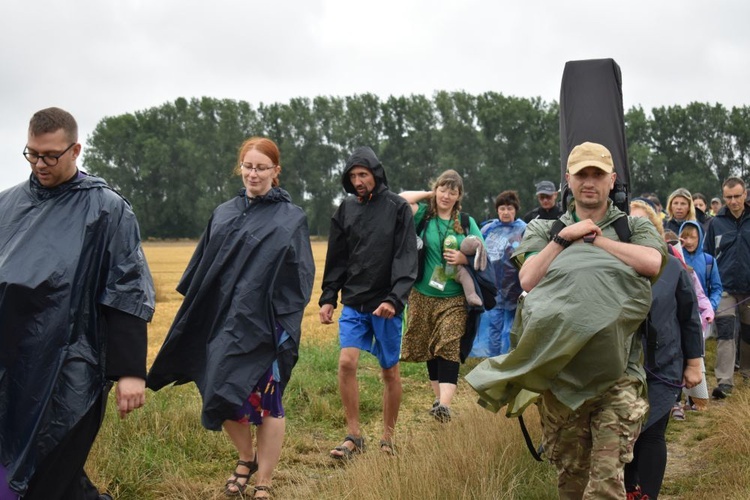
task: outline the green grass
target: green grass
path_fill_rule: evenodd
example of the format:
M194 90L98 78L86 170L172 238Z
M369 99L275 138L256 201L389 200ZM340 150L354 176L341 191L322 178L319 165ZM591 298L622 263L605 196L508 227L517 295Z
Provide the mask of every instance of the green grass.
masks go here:
M361 423L370 450L346 466L329 458L328 451L340 443L346 432L337 381L338 350L335 326L320 326L314 302L306 311L300 357L284 396L288 424L281 460L274 474L275 498L294 499L321 498L378 499L556 499L556 473L549 464L534 462L525 446L517 420L479 408L474 392L461 380L453 406L457 416L450 424L437 424L427 413L433 399L423 363L401 363L403 398L395 439L398 455L390 458L376 451L382 427L380 370L375 358L363 352L359 371ZM206 431L200 424L201 399L193 383L148 394L147 405L122 421L116 415L112 393L102 429L86 466L93 482L119 500L189 500L225 498L221 490L236 460L236 452L224 433ZM707 413L688 412L685 422L670 422L667 435L670 454L661 498L750 499L750 390L741 385L738 375L736 391L726 402L711 402ZM186 245L181 263L175 263L174 247L146 248L152 269L163 282L157 317L150 327L150 360L158 349L181 299L171 292L192 250ZM536 443L541 435L535 407L528 408L524 418ZM715 342L709 341L706 362L712 387ZM321 270L325 245L317 245L316 258ZM475 359L460 367L463 376L478 363Z
M382 384L376 358L363 353L360 362L361 421L371 450L346 467L328 458L328 452L346 433L336 380L338 349L336 343L306 343L285 395L287 433L282 458L274 478L278 498L478 498L548 499L556 497L555 472L550 465L535 462L527 451L516 420L478 408L473 392L461 381L455 403L457 418L447 426L435 423L426 412L432 399L423 364L402 364L404 399L397 432L398 457L382 457L374 446L382 426L381 413ZM200 424L201 399L193 383L150 393L146 407L119 421L111 400L105 422L87 467L94 482L124 500L222 498L221 487L230 471L236 453L224 434L205 430ZM750 498L750 393L740 386L726 403L712 403L708 412L689 412L687 421L670 423L667 440L682 447L673 452L684 454L672 457L663 489L664 498L716 498ZM531 434L538 440L540 435L535 408L526 411ZM477 362L472 360L460 370L465 375Z
M517 492L507 498L547 498L554 481L550 466L533 462L525 448L516 421L480 409L474 402L474 394L462 383L456 399L457 422L440 426L426 412L432 401L424 365L404 363L401 367L404 397L396 439L399 454L395 459L383 461L379 453L365 453L361 461L366 473L387 481L401 493L391 498L439 498L449 491L460 498L494 498L487 495L498 488ZM148 394L147 405L124 420L117 418L112 393L105 421L87 467L94 482L120 499L221 498L221 486L231 470L235 453L225 434L205 430L200 423L201 399L194 384L187 384ZM306 498L321 495L339 498L343 491L328 491L332 484L346 490L356 472L357 463L345 468L328 457L328 451L339 442L346 432L336 379L338 348L335 343L311 343L303 346L300 358L284 396L287 415L287 433L281 461L275 476L277 493L285 492L282 498ZM380 369L375 358L363 352L358 373L363 428L372 452L382 429ZM508 442L498 447L491 443L499 438ZM436 477L433 482L425 481L425 475ZM462 367L462 374L470 369L472 364ZM373 485L373 492L382 489L382 485ZM481 419L481 425L474 425L474 419ZM357 492L354 498L366 498ZM416 466L421 472L410 472Z

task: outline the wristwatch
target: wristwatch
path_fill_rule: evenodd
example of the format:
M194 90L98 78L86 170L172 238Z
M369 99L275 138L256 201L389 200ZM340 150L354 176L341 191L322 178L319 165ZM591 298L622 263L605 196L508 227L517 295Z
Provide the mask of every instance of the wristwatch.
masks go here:
M595 232L590 233L583 236L583 242L586 243L593 244L596 237L597 236Z
M564 248L568 248L571 244L572 242L563 238L558 235L560 234L555 234L552 238L551 240L559 245Z

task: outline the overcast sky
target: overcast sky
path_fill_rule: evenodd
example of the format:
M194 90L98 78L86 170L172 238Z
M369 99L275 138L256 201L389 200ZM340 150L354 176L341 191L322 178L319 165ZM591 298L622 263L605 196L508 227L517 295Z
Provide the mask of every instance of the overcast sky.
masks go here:
M64 2L48 0L2 0L0 11L0 190L25 180L31 170L22 156L29 118L37 109L56 105L69 111L78 119L81 144L85 142L101 118L150 108L183 97L208 97L246 100L252 104L285 102L294 97L343 96L371 92L380 96L420 94L431 96L435 91L500 92L507 95L558 100L562 73L567 60L613 58L622 69L625 110L639 104L649 111L654 107L687 104L694 101L723 104L727 107L750 105L750 2L743 0L709 2L694 0L633 0L617 2L586 0L504 2L497 0L272 0L261 2L246 0L83 0Z

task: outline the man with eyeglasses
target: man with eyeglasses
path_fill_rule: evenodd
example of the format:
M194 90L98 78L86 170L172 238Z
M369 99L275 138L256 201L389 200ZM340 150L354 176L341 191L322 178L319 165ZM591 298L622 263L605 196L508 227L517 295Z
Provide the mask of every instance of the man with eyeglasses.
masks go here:
M48 108L36 112L30 120L27 143L23 153L31 168L30 179L0 194L0 390L0 498L80 500L112 497L98 492L82 469L103 419L108 391L116 380L116 402L121 419L145 403L146 348L146 326L154 311L154 287L142 250L138 225L130 204L101 179L79 171L76 162L81 152L75 118L60 108Z
M556 203L558 192L553 182L544 180L536 184L536 194L539 204L539 206L528 212L524 215L523 219L527 224L532 220L536 219L545 220L554 220L559 218L563 213L562 209Z
M724 290L715 320L717 335L717 352L715 370L717 385L712 392L714 399L722 399L731 394L734 385L733 380L737 345L739 346L740 372L746 382L750 377L750 270L746 264L750 259L750 206L747 201L746 183L739 177L728 177L721 187L725 204L710 222L704 245L704 250L716 258L720 276ZM735 337L736 316L740 319L739 343Z

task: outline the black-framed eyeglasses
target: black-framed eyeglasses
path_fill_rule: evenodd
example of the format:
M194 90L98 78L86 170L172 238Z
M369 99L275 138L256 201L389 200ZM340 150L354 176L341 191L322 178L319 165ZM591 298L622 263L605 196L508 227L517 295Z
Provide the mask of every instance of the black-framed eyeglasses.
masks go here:
M244 162L240 164L240 167L250 171L254 171L258 173L262 173L270 169L274 168L274 165L264 165L260 164L258 165L254 165L254 167L252 163L244 163Z
M54 166L58 164L59 158L69 151L77 142L72 142L65 150L58 154L48 154L42 155L28 150L28 146L24 147L23 155L27 160L27 161L33 165L36 165L40 158L48 166Z

